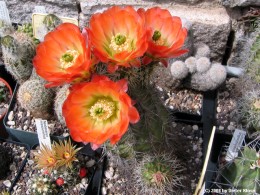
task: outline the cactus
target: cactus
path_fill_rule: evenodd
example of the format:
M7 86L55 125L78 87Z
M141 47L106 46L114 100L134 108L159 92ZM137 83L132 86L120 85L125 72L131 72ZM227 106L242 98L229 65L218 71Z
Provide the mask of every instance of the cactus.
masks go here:
M259 67L260 61L260 35L258 35L251 49L251 57L252 55L250 62L249 61L248 73L253 80L257 83L260 83L260 65Z
M197 58L205 57L208 58L210 57L210 48L208 47L209 46L203 43L198 43L200 44L195 45L195 52L194 56Z
M250 91L246 93L243 97L238 100L237 112L239 117L239 120L243 120L241 121L246 124L246 126L249 130L252 129L258 131L260 131L260 90L258 89L256 90Z
M137 166L134 170L134 177L136 185L135 186L139 187L141 194L147 195L154 194L174 194L173 187L182 187L182 182L184 178L180 175L184 169L176 159L170 154L161 154L157 155L150 156L148 155L144 156L143 160L137 164Z
M6 22L2 20L0 20L0 37L4 37L5 36L13 33L14 31L14 27L13 29L12 25L8 24L6 24Z
M53 30L59 25L63 22L62 21L60 18L53 14L48 14L48 15L44 17L43 23L45 27L46 27L48 32L52 31Z
M0 179L4 179L7 175L8 172L10 171L9 168L12 161L12 157L9 150L4 146L0 145Z
M40 43L40 41L36 38L33 36L33 28L31 23L28 23L24 24L20 26L19 25L17 31L20 32L25 33L30 37L31 37L36 45Z
M62 107L64 102L68 96L70 91L69 90L70 84L69 86L68 84L63 86L57 91L54 103L54 108L55 114L59 122L64 125L66 124L65 120L62 114Z
M40 175L36 174L32 179L32 183L30 187L32 194L49 194L51 195L57 193L54 188L55 188L55 184L53 184L49 177L50 176L44 175Z
M32 62L32 58L34 57L35 53L35 45L32 39L25 34L26 33L15 32L14 34L3 37L1 41L2 45L2 47L3 57L6 69L20 84L25 81L30 77L32 70L33 67Z
M256 148L258 147L259 150L259 143L255 143L253 148L252 145L247 145L243 147L244 148L239 151L239 153L238 157L237 157L231 161L226 163L219 169L218 174L218 181L221 183L217 183L221 188L226 189L231 189L234 191L238 190L237 191L241 195L248 195L252 194L252 195L256 194L260 192L260 182L259 184L260 176L260 158L259 153Z
M21 85L18 90L17 99L21 106L31 112L34 117L46 118L46 119L50 117L52 113L50 113L53 101L54 93L52 89L46 89L43 85L41 81L37 80L28 80Z
M213 90L217 88L219 86L225 81L227 74L226 68L223 66L219 64L211 64L209 58L205 57L201 57L197 59L194 57L190 57L185 60L185 63L182 63L181 69L180 66L181 62L178 61L171 64L171 70L173 79L182 79L185 86L196 90L202 91ZM186 70L190 71L188 72L190 73L186 73ZM187 75L185 77L181 77L185 75Z

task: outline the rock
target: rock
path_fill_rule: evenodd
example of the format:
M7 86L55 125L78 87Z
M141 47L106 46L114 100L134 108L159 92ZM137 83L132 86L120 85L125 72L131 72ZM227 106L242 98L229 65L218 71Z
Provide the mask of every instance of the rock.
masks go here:
M4 182L3 180L3 184L7 187L9 187L7 188L11 187L11 182L9 180L5 180Z
M86 167L91 167L95 164L95 160L92 159L90 160L86 163Z
M188 126L185 126L183 130L182 130L185 136L186 135L190 135L192 131L192 127L190 125L186 125Z
M199 129L198 126L199 125L193 125L192 128L195 132L196 131Z
M27 161L29 165L31 165L35 162L34 161L29 159L28 161Z
M13 111L10 111L8 115L8 120L11 121L14 119L14 115Z
M254 6L260 6L260 1L258 0L221 0L222 5L229 7L239 7Z
M230 125L226 128L229 128L227 129L231 131L235 130L235 127L231 125Z
M193 145L193 151L195 151L199 148L198 147L197 145Z
M111 179L112 179L113 175L113 172L109 170L108 169L105 173L106 178Z
M106 187L102 187L102 189L101 190L103 195L106 195L107 193Z
M58 16L69 17L78 19L78 10L77 5L75 0L66 0L57 2L53 0L43 0L45 1L39 0L5 0L7 7L9 10L10 17L12 22L17 23L28 23L32 21L31 17L33 12L34 12L35 6L44 6L47 13L52 13L57 15Z
M224 128L223 126L219 126L219 130L221 131L225 129Z
M15 121L7 121L7 125L12 126L16 125L15 124Z

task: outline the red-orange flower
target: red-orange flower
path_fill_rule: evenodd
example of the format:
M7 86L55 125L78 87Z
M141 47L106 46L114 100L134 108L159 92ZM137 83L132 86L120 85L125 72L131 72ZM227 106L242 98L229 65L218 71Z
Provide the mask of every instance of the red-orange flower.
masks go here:
M161 61L167 67L167 58L171 58L179 56L187 52L189 50L182 50L181 47L183 46L185 39L187 35L187 30L184 28L182 28L182 23L179 17L173 17L168 10L162 9L158 7L154 7L145 11L142 9L138 9L138 12L145 22L146 27L149 29L148 45L148 49L142 63L147 64L154 60Z
M37 73L39 75L46 80L51 82L46 85L48 87L57 86L65 83L69 83L73 82L77 79L83 78L89 76L89 70L91 65L90 52L90 48L86 40L76 25L68 23L64 23L59 26L53 31L49 33L45 36L44 42L38 45L36 52L36 55L33 60L33 63Z
M108 138L112 144L114 144L119 141L122 135L127 131L129 123L135 123L139 121L139 114L135 107L132 106L131 99L127 94L127 81L123 79L116 82L111 81L108 77L95 75L91 82L80 83L73 86L69 95L63 105L63 114L65 118L68 129L69 127L71 138L78 142L92 143L93 148L104 143Z
M116 6L110 8L102 13L98 13L93 15L90 20L90 24L88 29L91 42L93 46L94 53L102 62L109 63L108 70L111 72L115 71L119 66L129 67L130 66L140 66L140 61L136 59L142 56L145 52L148 46L147 39L148 31L145 29L144 22L142 19L134 9L133 7L129 6L123 8Z

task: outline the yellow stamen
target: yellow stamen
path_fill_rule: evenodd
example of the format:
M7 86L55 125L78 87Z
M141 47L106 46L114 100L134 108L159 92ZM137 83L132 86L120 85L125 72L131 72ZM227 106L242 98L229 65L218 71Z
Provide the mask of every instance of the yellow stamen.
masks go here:
M116 53L118 53L124 51L130 51L131 49L131 42L130 38L127 37L123 35L119 34L118 34L114 36L112 36L111 41L109 47L111 49Z
M54 164L55 163L55 159L51 157L50 156L47 160L48 163L50 164Z
M71 157L70 153L66 152L64 152L64 155L63 155L65 159L67 159Z
M110 101L106 99L100 99L93 105L92 105L89 111L91 117L96 120L98 121L102 121L106 120L111 117L114 113L115 111L115 107L114 102Z
M23 96L24 101L26 102L31 101L32 96L31 95L30 93L26 92L25 92Z
M68 50L61 56L60 61L60 66L62 69L66 69L70 67L74 64L76 60L79 55L79 52L75 50Z
M256 110L260 109L260 99L257 99L254 103L253 105Z

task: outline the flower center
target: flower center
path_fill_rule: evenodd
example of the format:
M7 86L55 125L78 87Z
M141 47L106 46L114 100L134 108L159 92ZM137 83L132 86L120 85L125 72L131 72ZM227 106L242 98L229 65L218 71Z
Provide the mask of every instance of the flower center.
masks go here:
M163 184L161 183L165 182L165 179L163 174L159 171L158 171L154 174L153 175L153 181L158 185Z
M152 39L156 45L163 45L164 43L164 41L161 36L161 32L157 30L155 30L153 35L152 38Z
M50 156L47 160L48 163L52 165L53 164L55 163L55 159L51 157Z
M67 50L66 53L63 54L60 59L60 66L63 70L64 69L71 67L74 64L76 60L79 55L79 52L75 50Z
M132 49L131 48L131 43L130 39L123 35L119 34L116 35L111 38L111 41L109 47L111 49L115 52L117 53L120 52L128 50Z
M26 92L25 92L23 96L24 101L26 102L31 101L32 97L30 93Z
M70 153L66 152L65 151L63 155L65 159L69 159L71 157Z
M114 102L107 99L102 99L104 98L100 99L93 105L91 107L89 111L91 117L96 120L99 121L104 121L111 117L114 113L116 108Z

